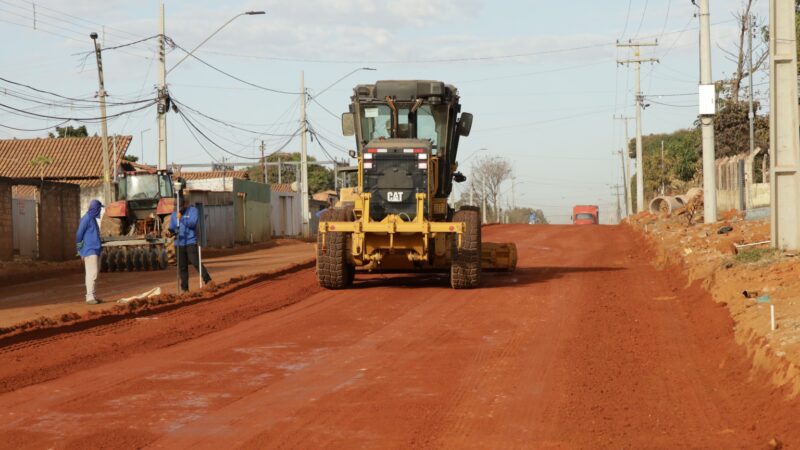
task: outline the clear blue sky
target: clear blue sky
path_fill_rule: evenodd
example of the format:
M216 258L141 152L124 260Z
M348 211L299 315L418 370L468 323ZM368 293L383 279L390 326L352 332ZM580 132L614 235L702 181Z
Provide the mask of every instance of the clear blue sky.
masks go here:
M306 84L313 95L356 67L369 66L379 70L357 72L324 93L318 101L333 113L345 112L352 85L383 79L440 79L460 87L463 109L476 115L471 136L461 141L462 160L482 147L481 155L506 157L513 162L517 179L517 205L542 208L552 222L565 222L574 203L599 203L607 218L613 215L614 199L610 185L621 182L619 158L611 153L624 145L621 122L612 120L615 114L633 115L633 71L614 62L631 54L613 45L617 39L659 39L659 47L644 50L642 55L661 58L661 64L641 67L644 95L666 95L644 112L644 134L690 127L696 115L697 55L697 20L690 0L634 0L555 2L550 1L410 0L198 1L167 1L166 32L181 47L192 48L226 20L244 10L267 10L266 16L241 16L206 45L197 55L218 68L256 84L290 92L299 91L299 71L305 70ZM92 98L98 86L95 60L78 54L92 49L88 33L98 31L106 48L158 34L158 1L37 0L37 22L34 30L33 5L26 0L0 0L0 36L3 40L1 76L72 97ZM276 135L291 133L298 127L298 96L272 93L243 84L188 59L167 78L171 92L176 99L211 116ZM157 73L154 39L144 43L104 53L106 88L114 102L154 96ZM714 78L719 80L733 70L719 48L732 49L737 31L732 15L741 0L711 0ZM156 162L155 110L151 108L111 121L108 132L135 136L130 152ZM197 145L178 115L168 115L169 162L208 162L211 157L237 159L206 143L210 156ZM258 157L259 136L204 120L212 138L228 150L243 156ZM353 148L351 139L340 136L339 120L312 102L307 114L319 133L342 148ZM44 128L58 121L23 118L0 110L0 124L23 128ZM41 105L31 111L61 116L91 113ZM44 136L46 132L23 132L0 128L1 138ZM3 104L29 109L32 105L0 92ZM266 137L267 150L274 149L286 138ZM168 68L184 55L177 49L168 53ZM314 142L309 152L320 159L329 159ZM339 159L346 152L326 143L327 151ZM765 16L768 1L760 0L756 10ZM293 141L285 150L297 151L300 140Z

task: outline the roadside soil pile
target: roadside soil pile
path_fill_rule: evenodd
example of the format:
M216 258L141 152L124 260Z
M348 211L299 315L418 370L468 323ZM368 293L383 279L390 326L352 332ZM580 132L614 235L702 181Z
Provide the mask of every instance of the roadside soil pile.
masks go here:
M800 255L776 251L769 247L770 225L767 220L745 221L739 212L733 210L722 215L721 220L714 224L689 224L685 216L667 217L646 212L628 218L628 224L643 233L656 250L658 266L678 265L686 271L690 282L700 281L720 305L727 307L734 322L734 330L737 342L746 347L755 367L768 371L776 385L789 387L794 397L800 394ZM772 331L770 311L774 308L776 329Z

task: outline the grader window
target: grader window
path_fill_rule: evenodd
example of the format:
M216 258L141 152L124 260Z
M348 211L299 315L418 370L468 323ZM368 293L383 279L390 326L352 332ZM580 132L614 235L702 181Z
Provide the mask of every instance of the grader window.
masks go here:
M391 138L391 109L386 105L369 105L362 108L361 114L363 141L367 142L373 139L384 138Z

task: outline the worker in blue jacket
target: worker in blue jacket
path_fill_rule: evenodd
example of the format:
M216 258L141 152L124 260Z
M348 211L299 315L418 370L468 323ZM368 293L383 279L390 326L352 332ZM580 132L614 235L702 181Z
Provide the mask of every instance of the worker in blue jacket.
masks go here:
M212 280L204 266L200 268L196 230L199 219L199 214L197 208L185 204L183 196L181 194L180 203L181 207L179 211L173 211L169 227L170 236L175 236L174 241L177 261L180 277L180 293L187 292L189 288L188 281L188 263L191 263L201 274L204 283L207 284Z
M94 305L102 302L96 297L95 286L99 271L99 260L102 250L100 235L100 229L98 223L103 206L101 202L95 199L90 202L87 212L81 218L76 237L76 245L77 251L84 263L85 269L86 303Z

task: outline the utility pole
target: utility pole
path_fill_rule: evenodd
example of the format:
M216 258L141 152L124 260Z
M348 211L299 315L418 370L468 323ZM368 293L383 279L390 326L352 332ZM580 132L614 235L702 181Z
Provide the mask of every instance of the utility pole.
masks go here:
M630 191L630 165L629 144L630 140L629 135L628 121L633 118L620 115L619 117L615 117L615 119L624 121L624 125L625 147L623 151L623 171L625 191L626 201L626 216L633 214L632 195Z
M515 192L516 177L512 177L511 182L511 210L513 211L516 209Z
M748 73L749 82L748 97L749 109L748 109L750 144L750 154L753 155L755 148L755 139L754 116L753 89L753 42L754 20L748 12Z
M278 169L277 180L278 184L282 184L282 163L280 155L278 155L278 166L277 164Z
M486 224L487 220L487 196L485 180L482 177L482 223Z
M704 223L715 223L717 219L716 196L716 180L714 122L716 96L715 89L712 79L711 62L710 21L709 0L700 0L700 73L699 102L700 106L699 117L701 123L702 139L704 210Z
M621 223L622 217L622 210L620 194L621 195L620 189L621 187L618 183L617 185L610 186L616 190L616 195L617 205L616 209L617 221L618 224Z
M160 23L159 46L159 78L157 90L158 101L157 106L158 138L158 170L167 170L167 126L166 117L169 107L169 96L166 85L165 35L165 26L164 5L162 1L160 5Z
M106 103L106 93L104 87L104 82L102 60L100 45L97 41L98 34L93 32L89 35L93 41L96 57L98 71L99 89L98 94L100 106L101 122L101 135L102 153L103 175L103 192L104 204L109 205L111 201L110 168L109 156Z
M657 41L651 42L636 42L630 41L627 43L617 43L617 47L629 47L634 49L634 58L631 59L619 60L617 64L634 65L635 73L636 133L636 144L637 194L637 212L644 211L644 187L643 164L642 131L641 115L644 99L641 89L641 63L646 62L657 63L660 61L655 58L641 58L640 48L644 46L658 46Z
M310 220L308 178L307 143L307 126L306 109L307 95L304 80L304 72L301 70L300 81L300 91L301 99L300 103L301 139L301 196L302 230L304 238L309 238L311 234L310 231Z
M621 166L622 166L623 180L622 186L624 195L626 200L625 209L625 218L631 214L630 205L630 199L628 187L628 178L626 164L625 153L621 148L618 152L620 156Z
M664 157L664 142L665 141L661 140L661 163L660 161L661 167L661 196L665 195L665 179L666 175Z
M771 234L772 246L779 249L795 251L800 250L800 210L797 206L800 195L800 138L798 131L797 40L795 25L795 0L769 0L770 114L770 146L769 150L771 198Z
M268 180L268 176L267 167L265 156L265 144L263 140L262 140L260 145L261 157L263 166L264 184L269 184Z

